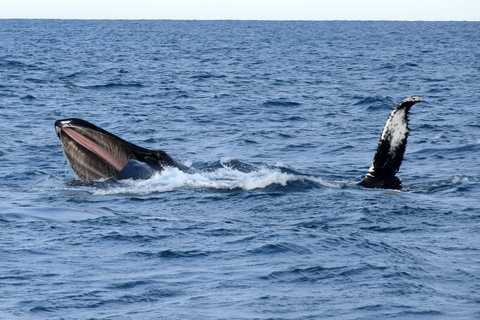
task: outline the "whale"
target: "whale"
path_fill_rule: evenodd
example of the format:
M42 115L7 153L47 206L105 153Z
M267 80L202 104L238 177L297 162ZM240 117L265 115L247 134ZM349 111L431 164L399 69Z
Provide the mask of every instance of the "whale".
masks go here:
M55 128L57 135L61 141L64 153L70 165L75 173L80 179L92 181L104 178L127 179L146 179L167 167L173 167L185 172L191 171L188 167L174 160L164 150L150 150L126 141L115 135L82 119L71 118L55 121ZM364 178L358 185L366 188L399 189L403 187L401 181L396 175L399 170L403 160L410 128L408 124L409 120L408 116L410 108L416 103L423 100L419 97L410 97L398 104L391 112L385 124L371 165Z
M55 121L55 127L56 133L60 140L67 160L76 175L82 180L92 181L104 178L129 179L147 179L157 172L161 171L166 167L175 167L183 171L189 171L188 167L176 161L172 158L163 150L152 150L146 149L124 140L117 136L85 120L76 118L71 118Z
M410 128L408 127L409 121L408 115L410 108L416 103L424 100L420 97L411 97L404 100L395 107L391 112L385 124L371 165L363 180L358 185L368 188L393 189L402 189L402 185L401 181L396 175L399 170L403 160Z

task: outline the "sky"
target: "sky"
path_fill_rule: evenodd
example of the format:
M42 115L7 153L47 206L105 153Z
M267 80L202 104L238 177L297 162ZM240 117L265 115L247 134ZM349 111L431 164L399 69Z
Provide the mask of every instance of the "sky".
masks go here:
M63 19L172 19L221 20L225 19L244 20L425 20L429 21L436 20L446 21L455 20L480 21L480 0L240 0L86 0L0 0L0 19L9 18L40 18Z

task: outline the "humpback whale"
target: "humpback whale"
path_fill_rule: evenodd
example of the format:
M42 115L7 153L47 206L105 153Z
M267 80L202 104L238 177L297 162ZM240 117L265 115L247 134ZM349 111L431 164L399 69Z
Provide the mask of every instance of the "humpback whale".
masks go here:
M408 120L408 112L415 103L423 101L421 97L412 97L404 100L393 109L388 118L385 125L376 150L371 166L362 182L359 182L361 186L368 188L401 189L402 185L401 181L396 175L401 165L405 151L407 142L407 138L409 134Z
M55 128L57 135L61 141L65 155L71 167L78 177L83 180L95 180L114 177L118 179L146 179L153 175L155 171L161 171L165 166L176 167L183 171L187 171L189 168L173 160L165 151L159 150L156 151L143 148L126 141L111 133L84 120L75 118L59 120L55 121Z
M151 177L156 171L160 171L167 167L175 167L187 172L189 168L175 161L164 151L156 151L143 148L126 141L113 134L82 119L72 118L71 119L57 120L55 124L56 132L61 141L65 155L70 165L79 178L83 180L95 180L114 177L118 179L145 179ZM401 189L403 184L396 175L401 165L405 151L409 133L408 120L408 112L415 103L423 101L421 97L412 97L404 100L393 109L386 122L371 166L363 180L359 185L368 188Z

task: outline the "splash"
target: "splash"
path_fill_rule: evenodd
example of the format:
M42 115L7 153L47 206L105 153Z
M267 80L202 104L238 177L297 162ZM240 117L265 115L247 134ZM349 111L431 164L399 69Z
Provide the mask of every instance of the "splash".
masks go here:
M157 173L149 179L143 180L123 180L117 184L103 189L95 189L92 194L99 195L130 194L146 194L167 192L182 189L203 189L226 190L233 190L238 189L246 191L262 189L272 185L277 185L286 186L289 182L296 181L303 181L307 178L297 175L283 172L278 168L270 168L264 167L245 172L228 166L228 163L222 161L222 167L211 171L202 171L191 173L183 172L176 168L167 168L161 172Z

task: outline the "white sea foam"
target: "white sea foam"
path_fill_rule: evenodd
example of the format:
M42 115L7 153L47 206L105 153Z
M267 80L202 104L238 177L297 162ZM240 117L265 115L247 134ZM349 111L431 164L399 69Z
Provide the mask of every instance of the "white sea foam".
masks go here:
M175 168L167 168L161 172L154 175L152 178L144 180L123 180L116 185L106 188L96 189L92 192L96 195L127 194L146 194L166 192L184 188L189 188L198 189L205 188L221 190L231 190L235 189L250 190L261 189L274 184L286 186L288 182L298 180L304 180L303 177L292 174L284 173L275 168L262 168L249 172L244 172L224 166L212 172L203 171L192 173L183 172Z
M460 175L458 175L458 174L454 176L452 182L453 184L457 184L468 183L470 182L468 178L468 177Z

